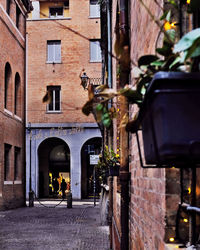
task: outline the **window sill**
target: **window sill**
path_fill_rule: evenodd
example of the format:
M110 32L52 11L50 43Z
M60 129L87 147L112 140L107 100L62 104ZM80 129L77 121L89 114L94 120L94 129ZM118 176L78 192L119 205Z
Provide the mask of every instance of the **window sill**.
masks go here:
M16 180L15 179L14 184L22 184L22 181L20 180Z
M62 114L62 111L46 111L46 114Z
M69 17L58 17L56 18L39 18L32 19L30 18L26 20L28 21L38 21L53 20L70 20L73 18Z
M14 118L17 120L22 121L22 120L19 116L15 115L14 114Z
M53 62L49 61L46 61L46 64L62 64L62 62L60 61L55 61L57 62L53 61L55 62L51 61Z
M90 60L90 63L102 63L101 59L100 61L98 61Z
M13 181L4 181L4 185L13 185Z
M10 115L11 116L13 116L13 113L10 111L4 108L4 112Z
M100 16L90 16L87 18L92 19L100 19Z

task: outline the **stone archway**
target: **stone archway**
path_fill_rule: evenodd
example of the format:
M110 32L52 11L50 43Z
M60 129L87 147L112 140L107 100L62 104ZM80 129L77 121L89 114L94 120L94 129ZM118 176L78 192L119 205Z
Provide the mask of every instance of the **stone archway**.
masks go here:
M40 198L45 197L55 197L59 196L59 189L56 193L55 182L59 181L58 182L59 186L58 187L60 190L60 183L64 177L65 180L68 184L68 190L70 187L70 150L66 142L61 139L53 137L45 140L39 145L38 149L39 171L39 196Z
M81 197L84 198L91 198L89 197L93 196L93 175L94 175L93 171L94 169L94 165L91 165L90 162L90 155L99 155L101 152L102 142L102 138L100 137L96 137L88 140L83 144L81 151ZM96 183L97 193L99 192L99 189L97 181Z

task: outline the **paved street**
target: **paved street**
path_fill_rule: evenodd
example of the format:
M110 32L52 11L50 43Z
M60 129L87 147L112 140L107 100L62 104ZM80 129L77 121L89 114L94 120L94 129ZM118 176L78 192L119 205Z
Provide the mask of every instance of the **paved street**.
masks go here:
M26 207L7 211L0 211L0 250L6 249L7 250L58 250L109 250L108 233L108 226L100 226L99 213L99 209L98 204L95 208L91 200L73 201L73 208L68 210L66 202L62 202L59 206L52 208L54 206L60 202L55 200L56 201L42 201L42 203L51 208L44 207L37 202L33 208Z

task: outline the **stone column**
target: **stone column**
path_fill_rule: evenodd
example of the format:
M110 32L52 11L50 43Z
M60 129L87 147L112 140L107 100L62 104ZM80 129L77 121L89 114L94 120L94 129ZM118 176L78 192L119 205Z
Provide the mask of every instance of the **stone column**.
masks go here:
M72 146L74 147L70 148L70 158L71 156L70 163L71 167L70 171L71 175L71 186L72 198L79 199L81 199L81 148L76 146Z

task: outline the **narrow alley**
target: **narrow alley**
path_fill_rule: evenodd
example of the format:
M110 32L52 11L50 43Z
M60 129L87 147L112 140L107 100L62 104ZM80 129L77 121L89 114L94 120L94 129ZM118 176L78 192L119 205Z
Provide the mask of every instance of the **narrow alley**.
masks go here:
M59 202L58 200L41 202L47 207L41 206L37 201L34 207L31 208L27 207L6 211L0 212L0 218L1 222L0 231L0 249L13 250L13 249L18 250L52 250L50 249L57 250L91 250L105 250L109 249L108 230L108 226L100 226L99 211L98 203L94 208L93 202L88 200L74 201L72 209L68 209L66 202L62 202L59 206L55 207Z

